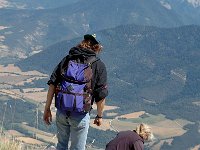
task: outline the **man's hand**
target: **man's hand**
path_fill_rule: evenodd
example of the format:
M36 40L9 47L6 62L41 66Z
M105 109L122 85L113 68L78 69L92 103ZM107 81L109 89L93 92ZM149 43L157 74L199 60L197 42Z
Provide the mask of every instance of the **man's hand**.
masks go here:
M51 111L50 109L45 109L43 117L44 122L48 125L51 125L52 120L52 116Z
M45 106L43 118L44 122L48 125L50 125L52 121L52 116L50 108L52 101L55 91L55 86L52 84L50 84L49 87L47 94L47 98Z
M103 118L95 117L94 124L98 125L96 126L101 126L103 120L101 119Z

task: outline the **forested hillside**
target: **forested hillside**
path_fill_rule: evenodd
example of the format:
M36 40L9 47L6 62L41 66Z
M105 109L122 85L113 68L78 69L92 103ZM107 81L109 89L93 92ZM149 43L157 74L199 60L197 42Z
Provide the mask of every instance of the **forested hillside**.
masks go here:
M200 37L198 33L200 32L200 27L196 26L187 26L176 28L160 28L144 26L126 25L111 29L101 31L96 33L104 46L103 52L100 57L105 61L108 71L109 78L110 98L113 99L112 103L121 107L121 111L129 111L128 107L132 108L137 105L135 109L139 110L144 108L150 110L155 113L165 113L171 117L183 117L193 121L199 117L196 113L191 117L190 115L199 108L191 103L193 101L199 96L199 88L200 70L199 65L200 45L199 43ZM28 69L35 69L49 74L53 70L55 66L69 50L73 46L77 44L82 39L80 38L69 41L64 41L51 46L44 51L20 62L18 64L21 68ZM180 110L176 113L176 109L171 110L172 106L175 108L187 106L187 108ZM129 103L124 104L124 101L129 101ZM149 103L143 103L145 99ZM185 109L191 109L191 111L185 111ZM168 108L168 104L172 105ZM189 113L186 116L185 113Z

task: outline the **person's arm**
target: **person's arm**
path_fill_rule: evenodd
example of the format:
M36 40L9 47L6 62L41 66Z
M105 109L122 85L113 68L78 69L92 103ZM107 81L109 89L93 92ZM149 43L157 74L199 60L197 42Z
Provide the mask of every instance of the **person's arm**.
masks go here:
M50 86L49 87L47 94L47 98L45 107L44 112L43 119L47 125L51 125L50 124L52 120L52 117L50 108L55 92L56 86L60 83L61 77L61 68L63 68L63 66L66 66L68 62L70 56L68 54L67 56L63 58L60 62L54 69L50 77L50 80L46 83Z
M101 100L97 102L96 101L97 107L97 116L95 117L94 124L97 124L95 125L100 126L102 123L103 112L105 103L105 98Z
M100 126L102 123L103 112L105 103L105 99L108 94L107 83L107 73L105 65L103 62L99 61L98 63L99 63L97 68L98 72L95 86L94 91L94 96L97 107L97 116L95 117L94 124L97 124L95 125Z
M50 125L52 121L52 116L50 108L52 101L52 100L54 96L55 90L55 86L52 84L50 84L49 87L47 94L47 98L44 111L43 119L47 125Z
M103 113L105 102L105 98L96 103L97 105L97 114L99 117L103 117Z

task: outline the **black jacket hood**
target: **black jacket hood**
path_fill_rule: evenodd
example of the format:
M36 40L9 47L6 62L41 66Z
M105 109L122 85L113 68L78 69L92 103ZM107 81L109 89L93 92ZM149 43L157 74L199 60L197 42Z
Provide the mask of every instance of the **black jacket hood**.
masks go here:
M88 49L82 49L75 47L74 47L70 49L69 54L70 55L75 56L82 55L86 57L96 56L96 53Z

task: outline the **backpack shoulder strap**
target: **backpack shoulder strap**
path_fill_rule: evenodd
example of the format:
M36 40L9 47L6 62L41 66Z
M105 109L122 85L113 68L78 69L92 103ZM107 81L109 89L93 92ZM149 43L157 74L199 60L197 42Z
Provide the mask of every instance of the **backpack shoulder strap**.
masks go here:
M67 68L69 62L72 58L72 56L71 55L67 55L65 58L65 62L64 60L61 67L61 70L65 70L63 69Z
M95 62L101 59L97 58L99 57L93 56L91 57L89 57L86 62L90 67L94 62Z

